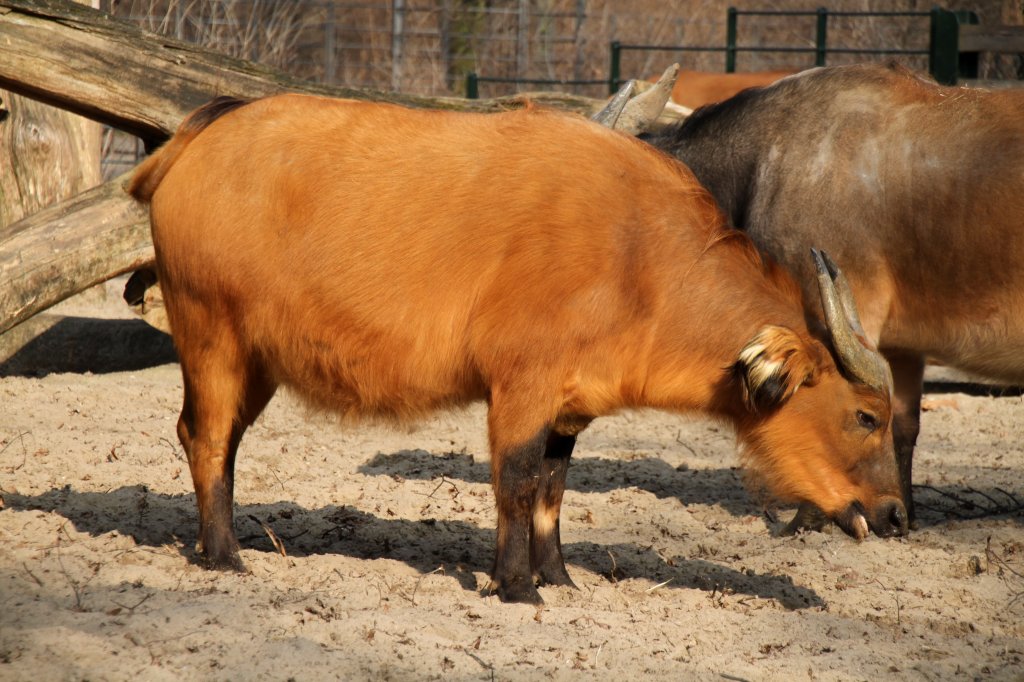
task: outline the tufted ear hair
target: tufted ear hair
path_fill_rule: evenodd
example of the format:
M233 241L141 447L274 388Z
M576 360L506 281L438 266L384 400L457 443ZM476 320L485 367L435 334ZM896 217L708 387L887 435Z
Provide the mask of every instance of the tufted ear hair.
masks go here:
M819 350L788 328L770 325L762 328L741 351L732 369L740 384L745 404L753 412L763 412L777 407L794 394L801 385L816 382L821 359Z

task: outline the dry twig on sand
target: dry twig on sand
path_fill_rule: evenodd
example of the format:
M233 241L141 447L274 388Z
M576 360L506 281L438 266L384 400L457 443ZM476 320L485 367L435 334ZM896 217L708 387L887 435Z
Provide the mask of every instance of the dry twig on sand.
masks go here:
M91 563L92 574L88 578L83 581L76 580L68 571L63 561L61 554L61 539L60 532L64 533L66 537L70 540L70 536L65 529L66 524L62 524L57 535L56 546L56 552L57 560L63 575L72 589L75 597L75 603L74 610L80 612L86 611L83 602L86 587L98 573L101 567L101 563Z
M1010 609L1019 602L1024 601L1024 574L1012 567L1008 561L996 553L991 546L992 538L988 537L986 544L985 554L989 569L993 564L999 568L999 574L1006 582L1009 588L1011 581L1019 583L1016 587L1011 587L1012 597L1006 606L1006 609Z
M993 489L1007 498L1010 502L1004 502L983 491L968 486L960 493L943 490L934 486L925 484L914 484L912 488L932 492L955 503L955 507L942 507L935 505L931 505L923 501L915 499L915 503L921 508L953 516L958 519L967 520L1010 514L1016 514L1024 512L1024 504L1014 495L1000 488ZM983 499L970 499L970 494Z
M8 470L12 473L22 468L27 460L27 448L25 447L24 438L26 435L30 435L30 432L25 431L14 436L0 449L0 456L13 444L15 440L19 440L22 446L23 456L21 462Z
M415 598L421 583L427 576L439 573L444 574L444 566L438 566L437 568L420 576L415 585L411 597L406 597L414 606L416 605Z
M249 518L261 526L269 538L275 549L280 553L282 557L288 557L282 541L277 536L271 528L265 523L253 515L248 515Z

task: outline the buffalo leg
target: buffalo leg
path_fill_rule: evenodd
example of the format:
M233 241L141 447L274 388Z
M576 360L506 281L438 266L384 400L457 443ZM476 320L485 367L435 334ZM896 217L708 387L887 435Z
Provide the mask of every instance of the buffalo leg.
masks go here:
M497 503L497 540L491 587L502 601L538 604L544 603L534 583L530 560L531 523L534 504L537 498L542 465L551 429L549 416L537 414L536 405L524 397L536 393L528 391L512 392L492 389L490 410L488 414L492 481Z
M915 511L912 494L912 465L913 455L920 429L920 411L923 387L923 378L925 363L922 355L899 355L888 358L892 370L894 382L893 409L893 425L894 443L900 478L902 494L909 520L913 526L915 519Z
M560 539L560 510L570 458L576 441L576 435L562 435L552 432L548 437L541 468L540 477L533 509L531 532L530 559L533 574L541 585L560 585L576 587L565 568Z
M205 565L211 568L243 570L233 523L233 500L234 466L238 446L244 432L258 416L274 393L275 386L254 363L243 360L231 334L216 325L185 327L180 315L171 323L177 328L202 329L197 336L176 339L184 380L184 403L177 430L188 460L195 489L199 520L198 545Z

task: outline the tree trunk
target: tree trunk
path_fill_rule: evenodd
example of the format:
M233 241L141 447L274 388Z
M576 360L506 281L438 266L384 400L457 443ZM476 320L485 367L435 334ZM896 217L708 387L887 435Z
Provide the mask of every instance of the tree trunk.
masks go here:
M101 126L95 122L22 96L0 90L0 101L3 107L0 123L0 243L10 232L11 225L40 210L101 183L100 153L101 143ZM45 325L23 325L20 334L0 336L0 355L8 355L45 329ZM0 292L0 297L7 295L5 286Z
M12 226L12 233L0 243L0 333L73 294L118 275L151 264L154 258L147 210L125 194L122 187L127 175L83 193L73 199L43 210Z
M93 122L12 92L0 90L0 226L0 241L4 238L8 226L41 209L100 184L101 180L100 155L100 126ZM90 6L91 0L84 0L85 5Z
M0 241L5 236L7 226L60 200L68 198L100 183L100 130L97 124L26 98L0 91L6 114L0 124Z

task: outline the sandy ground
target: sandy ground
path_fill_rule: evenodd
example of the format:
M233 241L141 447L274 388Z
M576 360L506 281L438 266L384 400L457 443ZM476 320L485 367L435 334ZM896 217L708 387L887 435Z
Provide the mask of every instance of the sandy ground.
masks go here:
M567 565L580 589L542 588L545 608L503 604L484 592L493 549L495 512L490 489L483 408L441 415L413 429L342 428L322 417L312 417L288 395L279 395L242 443L237 470L236 524L249 574L210 573L194 564L196 513L188 468L174 434L181 393L180 376L168 338L129 318L114 285L108 301L71 301L59 310L68 317L0 367L0 680L611 679L801 680L806 679L1024 679L1024 469L1021 392L946 381L931 381L916 467L922 526L907 539L854 542L835 530L783 539L774 535L793 510L766 510L743 490L730 431L710 422L654 413L627 414L597 422L579 438L562 516Z

